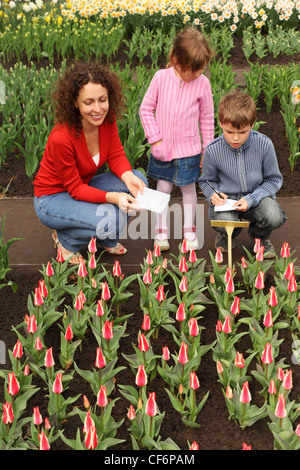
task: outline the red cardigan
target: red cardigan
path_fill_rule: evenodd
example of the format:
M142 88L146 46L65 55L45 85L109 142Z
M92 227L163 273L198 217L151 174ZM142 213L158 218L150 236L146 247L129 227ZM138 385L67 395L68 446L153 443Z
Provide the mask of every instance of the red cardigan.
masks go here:
M34 181L34 195L38 197L67 191L75 199L95 203L106 203L106 192L89 186L88 183L96 173L99 167L103 166L107 161L110 171L120 178L124 172L133 170L126 156L118 134L116 121L111 125L106 119L99 128L99 137L100 159L97 167L88 150L85 137L82 130L78 138L70 132L67 125L56 125L50 133L45 149L38 173Z

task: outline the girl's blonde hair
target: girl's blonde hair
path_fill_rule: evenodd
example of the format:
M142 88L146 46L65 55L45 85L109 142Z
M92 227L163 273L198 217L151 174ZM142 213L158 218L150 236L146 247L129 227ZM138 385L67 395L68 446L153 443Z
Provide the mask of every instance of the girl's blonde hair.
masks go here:
M256 119L257 112L255 104L252 98L247 94L243 92L239 91L233 91L224 96L221 100L219 104L219 120L221 124L229 123L235 128L239 129L248 125L253 125Z
M178 33L173 43L169 56L169 62L168 66L173 66L175 63L180 66L182 72L190 71L192 72L196 72L204 68L214 55L214 53L210 46L209 41L199 30L192 28L186 28L186 29Z

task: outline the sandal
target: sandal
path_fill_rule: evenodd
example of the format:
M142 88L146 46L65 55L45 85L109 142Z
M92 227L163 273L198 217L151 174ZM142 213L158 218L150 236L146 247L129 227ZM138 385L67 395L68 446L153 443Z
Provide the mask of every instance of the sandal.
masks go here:
M56 231L54 231L53 235L52 233L52 238L54 242L54 247L57 251L60 250L63 260L66 261L68 260L69 264L74 265L79 265L83 257L80 252L75 253L71 252L66 252L66 251L58 240Z
M105 251L109 254L116 255L124 255L127 253L127 249L122 245L119 243L117 243L117 245L113 247L103 247Z
M167 251L170 249L170 245L168 239L159 239L155 237L154 240L154 248L157 244L158 245L161 252L166 251ZM156 235L162 233L168 234L168 229L158 229L153 233Z
M196 237L192 240L186 239L185 237L186 242L186 246L188 250L191 249L198 250L199 248L199 243L197 237L197 235L194 236ZM196 232L196 227L191 227L193 228L184 228L183 231L183 237L185 232Z

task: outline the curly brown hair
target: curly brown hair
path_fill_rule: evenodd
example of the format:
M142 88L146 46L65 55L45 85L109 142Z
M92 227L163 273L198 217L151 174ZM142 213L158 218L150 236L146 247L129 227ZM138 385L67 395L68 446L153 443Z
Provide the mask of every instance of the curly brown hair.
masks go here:
M67 68L63 74L59 77L56 88L52 95L55 113L55 123L67 124L70 130L78 134L82 128L82 120L81 115L78 109L74 104L82 87L89 83L100 84L108 90L109 106L109 111L106 118L111 122L120 117L124 108L124 98L120 80L115 73L111 71L105 66L96 62L91 62L87 63L82 61L77 61Z

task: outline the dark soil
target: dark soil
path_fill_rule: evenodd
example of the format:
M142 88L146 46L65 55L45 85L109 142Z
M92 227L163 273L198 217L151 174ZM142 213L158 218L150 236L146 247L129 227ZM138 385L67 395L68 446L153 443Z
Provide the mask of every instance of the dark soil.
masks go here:
M202 357L200 368L197 373L201 385L197 395L198 402L209 390L209 398L197 420L201 425L201 429L192 429L184 426L178 413L174 410L164 389L166 385L159 375L146 387L148 392L155 391L158 406L165 414L160 434L162 439L172 438L182 450L188 449L188 443L197 442L202 450L241 450L244 442L251 445L253 450L273 450L273 437L268 427L268 418L260 421L248 428L242 430L232 421L228 419L228 413L211 352ZM18 284L18 290L14 295L8 286L0 290L1 319L0 328L0 338L5 343L7 351L12 349L16 341L16 336L11 327L20 323L27 312L27 303L28 295L33 292L41 276L35 268L18 266L8 273L7 281L12 280ZM259 129L271 138L275 146L280 169L284 177L284 184L278 196L300 196L300 172L298 164L292 173L288 160L289 152L279 104L275 99L271 114L267 115L262 96L258 104L258 120L267 122ZM0 187L7 197L33 197L32 181L26 176L23 157L15 154L9 157L0 170ZM137 335L142 323L142 313L139 306L139 287L135 283L129 289L136 294L123 306L122 313L135 313L134 320L128 322L128 336L122 338L120 350L125 354L133 354L132 343L137 344ZM126 416L129 404L121 395L117 387L111 398L119 397L112 414L117 421L125 418L124 425L118 430L117 437L126 441L112 449L128 450L132 448L129 434L127 430L129 422ZM201 336L201 344L209 344L215 340L215 330L218 314L216 307L208 305L202 316L201 325L204 329ZM81 369L91 369L94 363L97 344L90 330L83 343L81 354L77 352L76 361ZM75 374L70 386L68 395L75 396L79 391L90 399L92 405L96 402L90 387L83 379ZM159 333L158 339L152 339L151 343L155 353L160 355L163 346L174 347L174 341L169 333L162 329ZM124 357L120 353L118 364L128 368L116 376L116 384L134 384L135 378ZM42 390L29 401L28 408L29 415L33 406L39 406L43 417L47 417L47 401ZM59 328L55 324L46 335L47 347L53 347L56 358L59 351ZM291 366L291 340L287 330L281 330L280 337L285 339L281 347L281 354ZM83 428L79 418L70 418L63 426L67 437L74 439L78 427ZM238 41L230 59L234 65L243 68L248 67ZM251 383L251 392L257 406L263 405L258 394L260 387L254 379ZM300 392L300 385L296 379L291 395L297 402ZM67 448L60 439L52 446L53 450ZM290 63L291 57L278 57L275 63ZM240 345L244 352L250 346L246 340ZM273 63L272 57L266 57L263 63ZM9 368L9 357L7 352L6 363L2 368ZM81 399L76 405L84 407ZM0 388L2 402L4 392ZM146 159L142 163L146 168ZM124 59L124 54L118 58ZM4 388L1 380L0 387ZM295 369L295 376L299 370Z

